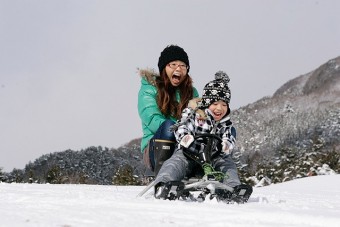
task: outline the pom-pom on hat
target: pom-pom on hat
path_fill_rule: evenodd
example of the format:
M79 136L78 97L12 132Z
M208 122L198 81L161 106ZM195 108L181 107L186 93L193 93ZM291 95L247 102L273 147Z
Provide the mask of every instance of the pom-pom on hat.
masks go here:
M178 46L174 45L168 45L161 53L158 63L159 73L163 72L162 71L166 66L169 63L176 60L179 60L183 62L188 66L188 71L187 69L188 73L190 68L189 61L189 59L187 54L184 50L184 49Z
M221 100L228 104L230 103L231 96L231 92L229 88L228 84L230 80L228 75L224 72L222 71L218 71L215 75L215 80L212 81L206 84L203 90L202 99L200 105L199 103L199 108L207 108L214 102Z

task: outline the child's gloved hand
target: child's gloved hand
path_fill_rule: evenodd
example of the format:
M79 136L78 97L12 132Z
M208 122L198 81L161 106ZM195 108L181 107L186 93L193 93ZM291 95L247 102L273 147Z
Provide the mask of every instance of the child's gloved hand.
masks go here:
M225 154L230 154L232 152L233 146L228 140L223 140L222 143L222 152L227 153Z
M181 145L186 148L188 148L193 141L194 141L194 137L191 135L186 135L181 139L180 144Z

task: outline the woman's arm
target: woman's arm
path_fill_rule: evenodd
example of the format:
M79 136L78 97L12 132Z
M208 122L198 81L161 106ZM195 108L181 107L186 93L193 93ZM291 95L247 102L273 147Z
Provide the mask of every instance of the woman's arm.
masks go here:
M147 127L154 133L158 130L159 126L166 120L166 118L161 112L158 107L156 99L157 92L155 88L151 85L142 85L145 87L140 89L138 96L138 112L143 124Z

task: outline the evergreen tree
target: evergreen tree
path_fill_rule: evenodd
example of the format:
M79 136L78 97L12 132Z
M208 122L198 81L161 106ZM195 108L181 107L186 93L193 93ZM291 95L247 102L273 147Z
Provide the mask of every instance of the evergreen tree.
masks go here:
M138 177L134 176L133 173L133 169L130 165L126 164L121 166L120 166L113 177L113 184L116 185L139 185Z
M62 180L62 175L59 167L55 165L47 172L46 180L48 183L55 184L61 184Z
M0 182L3 182L4 180L4 174L2 170L4 169L1 167L0 168Z

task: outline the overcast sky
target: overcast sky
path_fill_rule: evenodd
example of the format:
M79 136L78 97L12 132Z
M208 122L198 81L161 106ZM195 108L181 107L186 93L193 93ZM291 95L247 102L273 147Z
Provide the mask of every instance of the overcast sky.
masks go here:
M133 139L142 136L140 120L137 111L137 94L141 83L136 67L157 68L157 62L161 51L169 44L176 44L184 48L189 56L191 68L190 73L200 94L205 84L213 78L216 71L225 70L231 78L230 84L232 93L231 108L235 109L271 95L282 85L289 80L313 70L327 61L340 55L340 1L334 0L321 1L303 0L260 1L168 0L150 0L144 1L118 0L0 0L0 167L9 172L14 168L24 168L25 164L47 153L69 149L78 150L92 146L99 146L117 148Z

